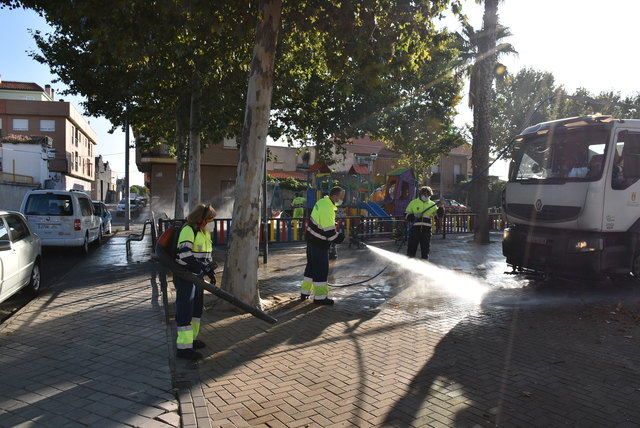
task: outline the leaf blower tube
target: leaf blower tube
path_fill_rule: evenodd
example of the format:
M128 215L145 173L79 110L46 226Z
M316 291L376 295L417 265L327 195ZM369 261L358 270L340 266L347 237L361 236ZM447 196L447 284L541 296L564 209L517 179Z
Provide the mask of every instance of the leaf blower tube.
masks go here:
M245 312L250 314L261 320L271 324L277 323L277 320L265 312L242 301L231 294L205 281L201 278L191 272L181 268L162 246L156 244L156 260L162 266L172 271L174 275L194 284L198 287L209 292L239 308Z

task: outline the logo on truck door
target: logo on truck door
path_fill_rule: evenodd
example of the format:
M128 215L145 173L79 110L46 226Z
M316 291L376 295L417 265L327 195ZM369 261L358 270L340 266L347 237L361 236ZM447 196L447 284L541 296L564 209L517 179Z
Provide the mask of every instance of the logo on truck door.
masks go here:
M537 212L541 212L543 207L543 203L542 203L541 199L537 199L535 203L535 208Z

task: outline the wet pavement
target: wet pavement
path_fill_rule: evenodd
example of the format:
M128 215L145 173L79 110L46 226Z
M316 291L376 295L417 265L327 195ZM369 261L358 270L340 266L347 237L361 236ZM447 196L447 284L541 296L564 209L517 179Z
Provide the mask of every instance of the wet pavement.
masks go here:
M150 244L147 240L133 244L130 257L125 252L125 236L116 236L82 260L68 273L11 317L0 326L0 426L155 426L179 426L178 404L172 386L165 316L160 286L154 273L154 266L149 262Z
M216 425L311 426L516 426L605 426L640 425L640 358L637 352L640 335L640 288L630 281L599 283L539 279L507 275L498 237L489 245L475 245L469 237L435 238L430 262L407 260L394 254L394 245L380 245L381 250L340 250L339 260L332 265L331 283L342 284L358 281L389 267L378 277L366 285L332 289L335 307L320 307L296 301L304 263L304 247L273 249L268 266L261 268L261 294L279 321L273 328L251 317L222 312L215 306L204 314L203 338L209 343L204 361L197 368L211 417Z
M335 307L321 307L297 300L305 259L305 246L272 247L268 265L260 267L259 278L264 306L280 320L274 327L251 317L226 311L208 294L201 337L208 343L204 360L197 365L172 361L174 335L165 322L172 312L162 297L163 277L155 275L147 241L133 244L132 255L125 254L124 236L117 236L87 258L77 261L53 253L53 275L64 270L65 263L77 264L42 294L0 326L0 426L38 423L45 426L85 425L282 426L638 426L640 422L640 358L637 351L640 334L640 287L633 282L542 281L535 278L507 275L498 237L490 245L475 245L468 236L434 237L431 261L409 260L395 252L395 245L382 243L362 250L339 249L339 259L331 265L330 281L338 286L358 282L385 270L367 284L332 288ZM217 248L216 257L221 263L225 253ZM167 304L173 300L170 283Z

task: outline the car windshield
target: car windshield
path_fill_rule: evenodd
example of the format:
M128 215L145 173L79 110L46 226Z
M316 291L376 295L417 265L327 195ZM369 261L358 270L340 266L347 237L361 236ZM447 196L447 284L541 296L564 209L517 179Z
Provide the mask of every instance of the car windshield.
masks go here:
M73 216L73 207L71 197L70 195L58 194L33 194L28 197L25 209L25 215L52 216Z
M560 128L542 134L538 133L520 139L515 148L511 169L510 181L531 182L586 181L595 181L601 177L605 159L607 143L610 132L606 127L596 125L570 129Z

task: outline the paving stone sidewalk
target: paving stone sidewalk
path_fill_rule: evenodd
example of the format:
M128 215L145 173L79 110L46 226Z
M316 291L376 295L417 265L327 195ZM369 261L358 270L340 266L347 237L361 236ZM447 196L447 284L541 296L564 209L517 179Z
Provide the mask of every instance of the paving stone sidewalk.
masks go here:
M76 426L179 426L178 404L173 394L169 357L169 348L160 288L152 276L147 241L132 244L133 259L125 256L124 236L116 236L94 252L54 286L44 292L0 326L0 426L44 426L53 427Z
M547 283L505 275L499 241L486 246L475 245L467 238L452 237L444 241L434 239L432 263L413 262L404 268L394 265L369 285L332 290L337 300L336 307L319 307L295 300L304 263L304 247L274 250L268 266L261 268L262 293L281 322L271 327L256 319L212 308L205 312L202 337L209 345L197 369L213 426L223 426L509 426L637 426L640 422L639 292L637 287L623 284L595 285L565 282ZM340 259L332 268L334 282L341 283L366 277L387 263L366 250L355 252L340 250Z

